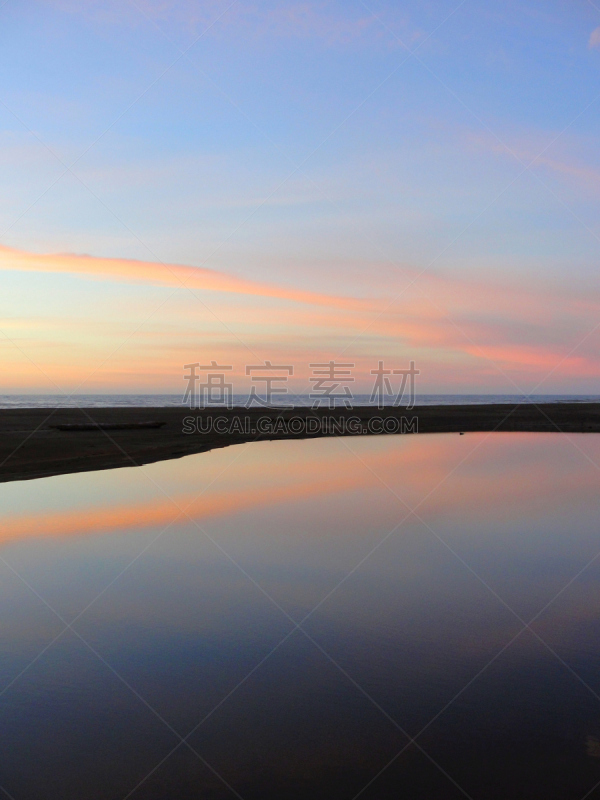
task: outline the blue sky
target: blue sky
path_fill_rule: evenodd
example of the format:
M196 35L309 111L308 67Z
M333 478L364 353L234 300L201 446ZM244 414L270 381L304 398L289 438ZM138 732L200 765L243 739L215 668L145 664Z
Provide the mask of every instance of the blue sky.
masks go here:
M0 8L2 47L0 221L3 297L0 314L5 364L0 378L5 391L179 391L182 363L224 357L240 366L251 356L285 358L304 363L341 354L356 360L360 381L380 357L421 363L423 391L532 391L594 391L598 377L598 196L600 189L598 133L600 9L588 2L421 3L351 2L7 2ZM322 306L272 295L282 289L364 301L364 307ZM153 278L156 263L197 268L193 293L176 281ZM115 260L110 270L81 268L80 255ZM202 284L205 268L223 274L225 292ZM132 272L130 259L148 264L148 279ZM71 255L61 267L41 256ZM250 292L234 281L252 281L264 289Z

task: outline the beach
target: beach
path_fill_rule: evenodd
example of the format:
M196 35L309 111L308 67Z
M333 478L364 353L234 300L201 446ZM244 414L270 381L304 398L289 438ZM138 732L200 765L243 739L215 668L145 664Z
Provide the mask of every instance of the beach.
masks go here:
M361 407L350 409L312 409L304 407L281 409L251 408L216 409L193 411L185 407L73 408L0 409L0 482L31 479L55 475L143 465L252 441L316 438L325 436L408 435L432 433L515 432L600 433L600 403L550 403L537 405L525 404L417 406L412 409ZM160 427L143 427L158 423Z

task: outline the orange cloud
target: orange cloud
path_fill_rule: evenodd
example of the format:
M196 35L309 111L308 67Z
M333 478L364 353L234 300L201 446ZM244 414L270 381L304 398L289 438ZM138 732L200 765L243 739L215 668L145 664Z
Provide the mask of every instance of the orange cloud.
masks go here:
M66 273L93 278L177 287L183 286L202 291L221 292L282 299L298 303L361 310L376 307L373 302L347 297L340 297L252 281L210 269L177 264L166 264L129 259L96 257L88 255L67 254L38 254L6 247L0 245L0 269L23 271Z
M0 246L0 269L68 273L92 279L140 282L177 287L183 282L195 290L219 293L210 302L216 319L199 321L193 296L180 297L176 314L144 326L131 337L129 328L118 323L94 325L94 319L38 322L28 332L21 319L16 329L9 319L8 335L34 359L25 363L22 351L8 341L0 343L9 356L0 383L9 388L43 387L42 391L56 391L41 379L47 375L60 386L78 386L85 378L85 391L171 391L179 389L180 365L196 359L199 350L209 351L221 363L233 363L238 370L250 355L296 364L301 379L301 364L348 355L357 365L357 378L371 383L369 371L378 358L417 357L433 378L448 381L443 365L453 364L452 385L465 378L488 386L490 375L515 372L516 379L537 382L550 372L557 378L598 376L600 369L595 338L586 338L596 323L600 306L595 294L580 287L554 285L550 282L515 283L509 279L482 280L476 275L419 274L414 268L390 273L385 284L387 296L376 301L330 295L252 281L214 270L181 265L67 254L37 254ZM284 301L270 304L268 314L260 302L230 303L227 294ZM488 372L492 361L498 366L497 373ZM101 365L90 371L90 363Z

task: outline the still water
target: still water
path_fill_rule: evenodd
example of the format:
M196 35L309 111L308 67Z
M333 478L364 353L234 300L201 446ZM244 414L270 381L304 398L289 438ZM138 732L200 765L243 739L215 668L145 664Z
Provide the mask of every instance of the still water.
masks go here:
M477 434L253 443L148 466L0 485L0 736L0 784L7 797L17 800L244 798L340 799L411 798L569 798L600 798L600 437L551 434Z

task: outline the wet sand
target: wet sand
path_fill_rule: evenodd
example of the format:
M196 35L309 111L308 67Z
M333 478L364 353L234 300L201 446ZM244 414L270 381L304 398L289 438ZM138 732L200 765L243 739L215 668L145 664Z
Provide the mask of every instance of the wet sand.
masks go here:
M252 441L320 437L326 435L340 435L340 429L352 417L354 425L342 435L375 435L376 430L393 427L393 419L411 435L411 424L416 416L418 433L450 433L494 431L589 433L600 433L600 403L552 403L537 405L492 405L420 406L408 412L404 409L360 407L350 410L310 409L303 407L281 411L263 408L198 411L183 407L155 408L21 409L0 410L0 482L29 479L61 474L140 465L206 451L220 447ZM116 429L60 430L55 426L91 424L122 426ZM234 416L241 420L234 432L220 433L207 429L220 417L220 428L229 427ZM203 432L184 433L184 418L199 419ZM316 432L290 432L288 424L294 417L297 429L311 419ZM256 431L260 419L280 426L274 431ZM160 427L127 428L131 423L164 422ZM329 432L323 422L324 418L338 426ZM400 425L402 416L409 424Z

